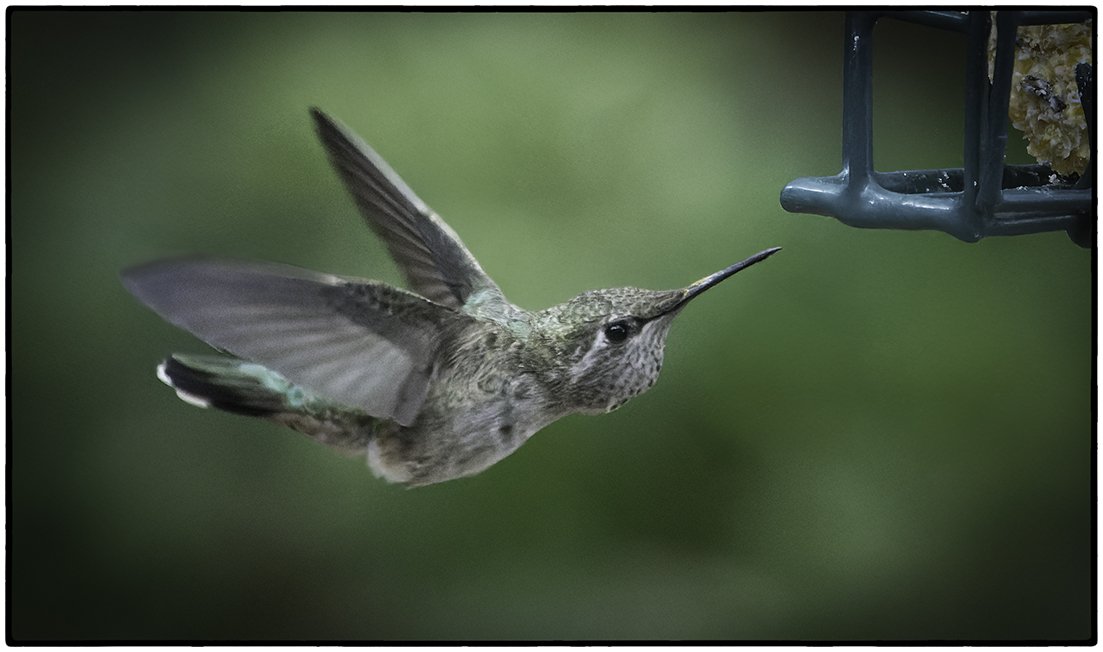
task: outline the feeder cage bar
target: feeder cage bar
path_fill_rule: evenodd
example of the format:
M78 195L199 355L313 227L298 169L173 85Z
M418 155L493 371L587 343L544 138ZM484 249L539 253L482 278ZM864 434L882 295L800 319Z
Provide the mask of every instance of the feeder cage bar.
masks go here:
M787 211L826 215L854 227L940 230L970 243L991 235L1016 235L1064 229L1075 243L1089 248L1094 240L1093 182L1095 145L1094 86L1091 63L1077 65L1076 78L1087 122L1092 155L1088 168L1076 183L1060 178L1046 164L1008 165L1004 164L1017 27L1024 25L1081 23L1094 17L1092 11L994 11L996 32L993 71L989 79L989 35L992 11L911 11L855 11L847 13L844 62L843 159L842 172L830 177L801 177L787 184L781 194L781 204ZM963 168L876 172L873 168L873 113L872 86L874 26L881 17L903 20L964 34L967 40L965 62L965 99Z

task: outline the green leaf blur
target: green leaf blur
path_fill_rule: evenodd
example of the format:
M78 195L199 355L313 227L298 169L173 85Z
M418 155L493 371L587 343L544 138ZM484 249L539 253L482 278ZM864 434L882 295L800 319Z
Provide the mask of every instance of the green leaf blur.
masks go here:
M840 164L842 13L378 13L59 11L9 13L10 281L10 638L45 639L558 639L1086 639L1092 635L1092 257L1060 232L964 244L940 233L860 230L779 208L779 189L795 176L833 174ZM205 349L130 298L117 279L120 268L190 251L280 261L335 273L400 280L380 243L364 228L313 136L307 109L315 104L355 128L454 227L513 302L535 310L598 286L678 287L772 245L785 251L708 293L683 314L671 333L663 376L653 390L610 416L566 418L538 434L516 454L477 477L407 492L374 479L366 467L273 424L192 408L155 380L153 368L167 352ZM881 170L961 164L963 38L887 20L878 29L876 163Z

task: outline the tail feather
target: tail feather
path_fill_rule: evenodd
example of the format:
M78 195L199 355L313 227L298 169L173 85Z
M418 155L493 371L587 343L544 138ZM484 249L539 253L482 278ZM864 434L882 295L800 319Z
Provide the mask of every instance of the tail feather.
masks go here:
M166 384L173 388L181 399L190 404L205 408L211 407L236 414L269 419L303 433L322 443L342 451L358 454L364 452L378 423L376 419L360 411L329 402L292 383L279 374L263 366L227 356L173 354L158 366L157 375Z
M295 388L286 380L264 367L235 358L216 356L187 356L175 354L157 366L157 374L160 379L175 390L181 399L191 404L206 408L212 407L241 415L263 417L297 409L292 400Z

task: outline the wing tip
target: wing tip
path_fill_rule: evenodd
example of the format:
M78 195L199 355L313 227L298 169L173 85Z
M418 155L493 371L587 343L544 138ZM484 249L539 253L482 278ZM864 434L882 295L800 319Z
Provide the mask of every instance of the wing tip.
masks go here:
M159 272L164 272L164 260L156 260L127 267L119 272L120 281L126 290L135 297L148 305L151 288L151 280L157 277Z
M355 142L354 138L343 124L316 106L309 106L309 112L314 122L315 130L318 135L328 148L332 148L341 140Z
M308 110L311 116L317 126L330 125L334 122L332 118L317 106L311 105Z
M130 293L144 302L148 304L148 296L154 285L165 279L167 275L191 265L206 263L218 260L209 256L199 255L182 255L172 257L157 259L133 265L120 270L119 277L122 284Z

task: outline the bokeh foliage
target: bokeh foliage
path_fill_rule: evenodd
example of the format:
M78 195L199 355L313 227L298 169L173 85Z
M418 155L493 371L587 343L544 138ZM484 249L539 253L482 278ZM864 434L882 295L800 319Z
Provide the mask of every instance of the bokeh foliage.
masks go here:
M9 13L11 303L10 636L19 639L1085 639L1092 634L1092 258L1060 232L964 244L940 233L856 230L824 218L784 213L777 200L782 185L796 176L837 172L840 142L842 13L379 13L54 11ZM677 287L770 245L786 250L695 302L672 331L664 375L654 390L610 416L565 418L481 476L411 491L384 485L363 466L272 424L191 408L154 379L153 366L168 351L202 351L203 345L159 320L124 292L117 273L127 265L174 253L199 252L272 260L398 282L398 273L358 218L313 137L306 108L320 106L358 130L460 234L515 303L536 309L598 286ZM888 21L878 28L876 163L882 170L960 164L963 41L926 28Z

